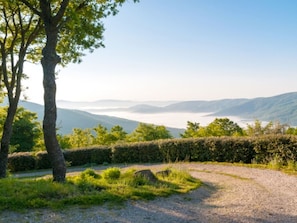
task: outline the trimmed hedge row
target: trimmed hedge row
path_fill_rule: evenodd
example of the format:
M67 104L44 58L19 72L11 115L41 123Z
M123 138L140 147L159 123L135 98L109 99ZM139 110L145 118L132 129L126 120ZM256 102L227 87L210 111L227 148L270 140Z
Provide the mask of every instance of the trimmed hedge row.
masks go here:
M161 162L164 160L158 144L158 141L152 141L150 142L146 142L127 144L117 145L112 148L112 162L115 163L142 163L157 162Z
M297 161L297 137L286 135L279 136L274 134L273 136L253 137L213 137L186 139L175 139L136 143L116 145L111 147L96 147L66 150L64 152L65 160L72 166L77 166L92 163L96 164L109 163L145 163L164 162L187 161L200 161L237 162L250 163L255 160L258 163L267 163L276 157L283 163L286 164L290 161ZM37 169L43 169L52 168L46 152L40 152L36 154L30 153L17 153L10 155L8 164L9 170L13 172L17 171Z
M102 164L106 162L111 163L111 148L101 147L91 147L89 148L83 148L67 150L63 151L64 156L67 163L68 163L72 166L78 166L88 164ZM51 165L50 160L46 151L42 151L35 154L27 152L25 153L14 153L8 156L8 169L12 172L39 169L50 169Z

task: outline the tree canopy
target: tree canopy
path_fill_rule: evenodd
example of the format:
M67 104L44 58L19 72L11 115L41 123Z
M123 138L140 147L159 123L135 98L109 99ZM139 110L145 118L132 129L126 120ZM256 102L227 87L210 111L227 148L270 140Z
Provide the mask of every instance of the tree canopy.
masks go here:
M0 97L7 96L8 100L8 107L4 121L2 131L0 154L0 178L6 177L7 159L8 158L9 146L12 134L12 126L22 89L22 80L25 76L23 69L25 61L34 61L36 58L34 51L37 47L40 40L39 35L42 30L42 26L41 19L37 16L33 14L22 4L18 4L18 1L8 0L0 0L0 56L1 60L0 69L0 88L1 92Z
M83 55L86 50L92 51L102 46L103 34L104 28L103 23L103 19L110 15L114 15L118 13L118 7L123 4L126 0L79 0L75 1L65 0L17 0L16 3L27 7L25 11L29 11L41 21L44 35L41 37L44 41L40 56L43 69L44 105L45 113L44 111L43 125L44 141L53 169L53 181L64 182L66 175L66 166L64 157L57 139L56 128L57 111L56 102L56 66L59 64L65 65L70 62L80 62Z

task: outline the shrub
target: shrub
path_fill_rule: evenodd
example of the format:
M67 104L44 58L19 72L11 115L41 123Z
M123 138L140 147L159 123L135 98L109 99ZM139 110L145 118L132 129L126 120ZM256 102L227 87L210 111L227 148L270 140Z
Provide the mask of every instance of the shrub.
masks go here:
M162 155L160 152L159 147L157 141L154 141L150 142L146 142L136 143L117 145L113 147L112 154L112 161L115 163L136 163L143 162L141 163L154 162L159 162L163 161Z
M51 163L47 152L46 151L43 151L36 153L36 169L47 169L51 168Z
M88 164L92 163L96 164L109 163L111 162L111 149L106 147L91 147L87 148L82 148L65 150L64 153L65 160L70 163L71 163L72 166L76 166Z
M159 146L161 152L163 157L163 161L167 162L184 161L189 161L191 158L191 140L185 139L181 139L179 140L166 140L160 141Z
M186 161L203 161L234 162L252 163L253 162L274 165L286 165L290 164L293 169L292 163L297 162L297 137L285 135L269 135L271 136L251 137L211 137L197 138L175 139L136 143L118 145L111 147L95 147L65 150L64 152L65 160L73 166L90 164L119 163L144 163ZM34 169L47 169L51 167L47 152L38 152L35 156L31 153L15 153L9 156L9 167L10 171L20 171Z
M22 171L31 170L35 169L36 162L35 161L35 157L29 152L22 152L18 153L14 153L8 156L8 169L12 172Z
M102 174L103 178L109 180L114 180L119 179L119 178L121 174L120 169L115 167L111 167L113 168L109 168L103 171Z
M96 179L100 179L101 177L100 175L95 172L95 170L89 168L80 173L81 178L84 178L88 176L93 178Z
M277 157L278 162L280 162L287 166L289 160L290 161L297 161L297 140L296 136L280 135L282 136L276 135L268 135L270 136L265 136L257 138L254 138L254 149L256 154L255 157L256 162L261 163L267 164L273 160Z

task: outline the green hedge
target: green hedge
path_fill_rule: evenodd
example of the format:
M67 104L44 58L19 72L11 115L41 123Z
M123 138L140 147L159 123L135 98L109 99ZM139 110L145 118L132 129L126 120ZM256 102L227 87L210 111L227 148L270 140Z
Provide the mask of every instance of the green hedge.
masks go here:
M290 161L297 161L297 137L286 135L271 135L273 136L253 137L213 137L186 139L174 139L146 142L116 145L109 147L97 147L74 149L64 151L65 160L72 166L77 166L92 163L98 164L107 163L144 163L165 162L188 161L200 161L237 162L250 163L253 161L266 164L277 157L282 163L286 164ZM30 153L16 153L9 156L8 166L11 172L32 169L44 169L51 168L51 166L46 152L40 152L36 154Z
M111 163L111 148L103 147L92 147L88 148L81 148L77 149L65 150L64 153L65 160L70 163L71 166L77 166L94 163L94 164Z
M295 136L289 136L276 137L271 135L266 137L256 138L254 140L254 149L256 154L254 158L257 163L262 163L266 164L267 163L273 159L276 158L284 164L286 165L289 161L297 161L297 140Z
M52 168L50 160L48 156L48 153L45 151L41 151L43 152L38 152L36 155L36 169L48 169Z
M22 171L31 170L35 169L36 165L36 162L35 157L32 153L28 152L20 152L18 153L14 153L11 155L9 155L8 162L8 169L12 172Z
M140 163L157 162L161 162L163 161L163 157L161 153L160 154L159 146L157 141L152 141L150 142L146 142L127 144L117 145L113 147L112 152L112 162L117 163Z

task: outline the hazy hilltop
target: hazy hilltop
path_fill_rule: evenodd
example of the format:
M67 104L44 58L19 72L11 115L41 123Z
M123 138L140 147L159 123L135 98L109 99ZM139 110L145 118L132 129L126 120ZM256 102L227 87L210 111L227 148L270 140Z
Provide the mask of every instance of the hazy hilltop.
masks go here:
M116 125L122 126L126 132L130 133L137 127L139 121L105 115L98 115L93 113L99 113L103 111L106 113L117 111L123 111L131 113L145 114L168 113L207 113L211 116L216 117L238 117L242 120L249 120L253 122L257 119L261 121L279 121L284 124L288 124L292 126L297 126L297 92L293 92L270 97L262 97L251 99L227 99L208 101L199 100L195 101L184 101L180 102L172 101L148 101L144 102L136 101L106 100L101 100L93 102L79 102L57 101L58 107L68 107L66 108L58 108L58 114L57 125L60 134L67 134L72 132L73 128L92 128L100 124L109 129ZM43 106L35 103L21 101L19 105L38 114L40 122L43 117ZM168 128L174 137L177 137L185 130L176 128Z
M58 133L64 134L68 134L72 132L73 128L79 128L83 129L88 128L92 128L97 126L100 124L110 130L113 126L118 125L122 126L124 130L128 133L130 133L138 126L139 122L137 121L121 118L104 115L96 115L85 111L73 109L69 109L57 108L57 123ZM36 112L38 116L38 121L42 121L44 110L42 105L25 101L20 101L19 105L33 112ZM168 127L168 129L174 137L179 137L179 134L184 131L182 129L172 128Z
M210 116L219 117L237 116L245 120L249 120L253 121L257 119L263 121L279 121L293 126L297 126L297 92L292 92L270 97L262 97L250 99L228 99L205 101L201 100L193 101L171 102L170 101L162 102L153 102L147 103L143 102L104 100L106 101L89 102L82 107L78 108L94 113L102 111L124 111L134 113L161 113L178 112L201 113L209 113ZM113 106L105 106L108 104ZM119 103L117 107L117 103Z

